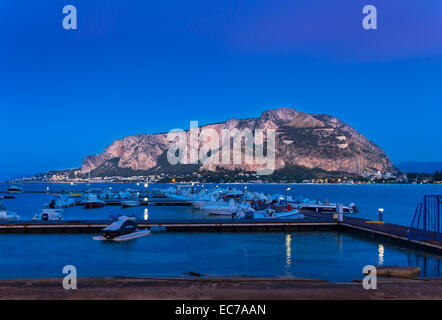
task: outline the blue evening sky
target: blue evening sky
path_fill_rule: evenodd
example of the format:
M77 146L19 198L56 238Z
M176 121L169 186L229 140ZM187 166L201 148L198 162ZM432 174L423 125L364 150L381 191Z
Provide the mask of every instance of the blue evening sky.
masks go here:
M223 121L233 117L256 117L264 110L280 107L291 107L310 113L326 113L339 117L382 147L395 163L408 160L425 161L442 160L441 134L442 112L442 0L432 0L167 0L163 1L109 0L96 1L84 0L1 0L0 7L0 103L2 121L0 125L0 179L15 174L42 172L46 170L79 167L84 156L101 152L114 140L131 134L163 132L175 128L188 128L190 120L197 120L202 124ZM368 4L376 5L378 12L378 30L367 31L362 28L362 7ZM75 5L78 11L78 30L63 30L62 25L62 7L69 4Z

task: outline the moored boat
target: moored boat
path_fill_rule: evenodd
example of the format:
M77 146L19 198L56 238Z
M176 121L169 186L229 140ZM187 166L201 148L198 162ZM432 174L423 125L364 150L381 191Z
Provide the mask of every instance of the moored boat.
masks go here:
M22 187L16 184L14 184L10 186L7 191L10 194L18 194L23 193L23 191Z
M60 209L65 208L72 207L75 205L75 201L66 197L60 195L55 198L45 205L46 208L55 209Z
M2 204L1 200L5 198L4 197L0 197L0 221L15 221L20 219L20 216L15 212L8 211L4 205Z
M145 230L138 230L137 219L134 217L120 216L117 221L112 223L101 231L101 236L95 237L94 236L93 240L99 240L126 241L145 236L149 235L151 231Z
M228 202L220 202L213 204L211 204L201 207L200 210L211 215L230 215L230 216L235 213L238 209L236 204L234 200L232 199Z
M235 219L303 219L305 216L296 209L288 211L276 211L270 208L263 211L256 211L252 209L238 211L233 217Z
M125 200L121 201L121 206L124 207L138 207L140 204L141 203L137 200Z
M299 204L299 209L303 211L313 212L320 213L336 213L338 209L337 209L339 205L335 203L322 203L318 201L316 202L311 202L305 201ZM352 203L348 206L342 206L343 213L350 214L357 213L358 211L355 204L353 203Z
M59 221L63 220L63 214L62 216L63 210L61 209L41 209L37 214L36 213L32 219L34 221Z
M85 200L83 200L83 204L86 209L100 208L104 207L106 204L103 200L99 199L97 195L93 193L89 193L85 195Z

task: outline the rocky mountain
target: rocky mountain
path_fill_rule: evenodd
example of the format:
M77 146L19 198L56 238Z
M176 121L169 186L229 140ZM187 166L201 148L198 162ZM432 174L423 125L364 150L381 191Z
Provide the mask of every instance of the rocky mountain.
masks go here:
M366 171L371 172L396 172L390 160L381 148L351 127L335 117L323 114L309 114L289 108L281 108L263 112L259 118L237 119L233 118L225 122L201 126L199 130L212 129L219 134L225 129L236 129L241 130L250 129L254 132L258 129L274 129L276 133L275 169L281 169L291 165L322 169L328 171L337 171L355 174L362 174ZM240 169L246 171L254 171L258 166L257 162L236 164L201 164L195 165L181 164L174 166L167 161L167 152L173 143L168 140L167 133L147 134L129 136L114 142L101 154L89 156L84 159L81 172L99 171L103 176L108 172L115 172L119 169L148 172L161 172L171 170L215 170L219 167L230 169ZM189 149L202 147L204 141L192 145ZM221 152L210 152L209 157L220 157ZM185 133L190 140L190 133L188 129ZM241 149L244 153L245 146Z

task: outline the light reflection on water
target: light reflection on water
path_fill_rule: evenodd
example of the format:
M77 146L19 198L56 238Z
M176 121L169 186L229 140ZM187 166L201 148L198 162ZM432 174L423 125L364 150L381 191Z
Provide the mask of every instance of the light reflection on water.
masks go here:
M291 234L287 234L286 237L285 245L286 247L286 266L289 267L290 267L291 263L292 263L291 258L292 260L291 251Z
M379 254L378 265L383 265L384 263L384 246L381 244L379 244L378 251Z

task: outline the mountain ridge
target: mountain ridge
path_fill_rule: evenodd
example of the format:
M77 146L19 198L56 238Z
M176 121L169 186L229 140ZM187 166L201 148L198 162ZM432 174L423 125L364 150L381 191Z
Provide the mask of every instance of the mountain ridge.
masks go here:
M276 130L276 169L281 169L289 165L297 165L312 169L317 168L327 171L338 171L361 175L365 172L396 172L396 170L388 157L382 149L363 135L341 120L333 116L325 114L310 114L290 108L280 108L264 111L258 118L231 118L223 122L201 125L200 129L210 128L219 133L224 129L252 129L272 129ZM164 162L165 155L172 143L167 140L167 133L158 133L154 134L141 134L131 135L115 141L102 153L85 157L81 170L83 174L97 169L112 160L118 159L117 167L124 169L130 168L135 171L151 171L160 172ZM197 171L202 170L214 171L221 167L230 170L256 171L257 167L256 163L251 164L229 165L209 165L205 164L192 168ZM189 135L189 130L184 131ZM201 143L196 147L202 147ZM220 156L215 154L210 156Z

